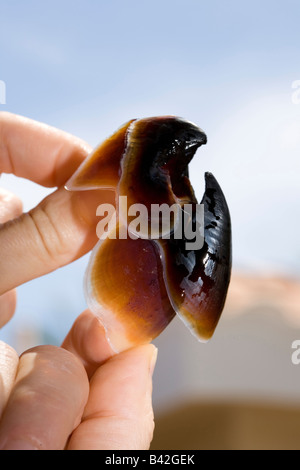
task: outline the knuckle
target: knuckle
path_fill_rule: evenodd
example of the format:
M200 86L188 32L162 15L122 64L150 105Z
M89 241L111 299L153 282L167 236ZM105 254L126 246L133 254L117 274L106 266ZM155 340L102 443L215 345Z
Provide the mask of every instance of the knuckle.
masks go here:
M47 206L40 205L28 213L28 217L29 217L38 238L42 247L43 256L52 263L56 263L64 254L68 248L63 237L60 232L56 226L55 219Z

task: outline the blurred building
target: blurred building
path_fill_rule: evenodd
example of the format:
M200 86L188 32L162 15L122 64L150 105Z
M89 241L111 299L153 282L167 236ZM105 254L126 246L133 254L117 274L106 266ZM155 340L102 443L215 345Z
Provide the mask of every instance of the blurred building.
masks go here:
M156 412L156 428L152 449L233 449L237 448L274 449L300 448L300 366L292 363L292 345L295 340L300 340L300 281L277 277L255 277L243 275L235 275L232 280L226 307L214 337L209 344L200 344L193 338L180 321L176 321L156 342L159 349L159 358L154 381L154 401Z

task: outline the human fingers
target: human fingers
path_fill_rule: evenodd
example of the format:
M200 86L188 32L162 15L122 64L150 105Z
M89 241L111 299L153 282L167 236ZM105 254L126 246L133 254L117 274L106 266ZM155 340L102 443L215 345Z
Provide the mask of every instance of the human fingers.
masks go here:
M41 202L37 207L28 213L0 227L0 271L2 275L0 282L0 295L17 286L53 271L79 258L91 250L97 241L96 229L97 223L96 211L99 204L106 203L115 204L115 197L113 191L70 192L60 188Z
M153 345L147 345L128 350L113 357L100 367L94 374L90 383L90 392L89 399L84 412L82 422L74 431L68 445L68 449L73 450L140 450L149 449L153 434L154 425L152 403L152 374L156 359L157 351Z
M15 289L12 290L0 296L0 328L2 328L12 317L15 311L16 307L17 297Z
M0 224L1 224L18 217L22 214L23 210L23 205L21 200L14 194L7 190L0 188Z
M22 213L23 207L21 200L16 196L12 193L4 189L0 188L0 224L4 223L17 217ZM13 291L8 292L0 297L0 328L6 324L10 320L14 313L16 305L16 290L11 290Z
M60 188L38 205L35 209L13 221L1 226L0 231L0 270L2 274L0 285L0 295L13 287L50 272L77 259L89 251L97 241L96 232L96 209L100 203L115 203L113 191L72 193ZM72 174L91 149L87 144L71 135L51 127L23 117L13 115L9 113L0 113L0 172L10 172L46 186L62 186Z
M79 165L91 150L90 146L82 140L70 134L55 128L28 118L16 115L6 112L0 112L0 173L12 173L17 176L25 178L47 187L57 187L62 186L78 167Z
M16 373L19 361L19 357L15 350L5 343L0 340L0 421L4 409L6 405L9 396L14 383Z
M36 449L55 450L64 449L69 436L81 420L82 413L88 397L88 380L84 369L80 361L66 350L52 346L41 346L27 351L21 356L14 385L0 423L0 449L7 450L32 450Z
M99 321L97 317L88 310L85 310L75 321L72 327L64 341L62 347L66 349L78 357L82 362L86 370L89 377L91 377L98 368L102 364L115 354L110 346L105 334L104 328Z

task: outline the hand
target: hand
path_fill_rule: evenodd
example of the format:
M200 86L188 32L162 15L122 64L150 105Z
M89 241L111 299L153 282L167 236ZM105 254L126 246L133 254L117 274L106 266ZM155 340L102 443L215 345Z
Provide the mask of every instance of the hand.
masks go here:
M132 349L107 359L111 354L102 327L90 312L86 312L79 317L65 341L62 348L51 346L41 346L26 351L19 359L16 352L6 344L0 342L0 449L19 450L43 449L48 450L137 450L149 448L153 432L153 414L151 401L152 377L156 354L155 348L151 345Z
M151 402L152 374L156 358L156 347L149 345L133 349L114 356L105 337L104 329L93 314L86 310L75 322L61 348L50 346L39 346L23 353L20 358L10 346L0 342L0 449L148 449L151 441L153 430L153 414ZM21 203L13 194L0 191L0 315L0 327L13 315L15 305L15 287L25 282L54 270L78 258L90 250L96 242L96 207L103 202L113 203L114 194L107 192L70 193L60 188L48 197L29 213L21 215ZM13 173L49 187L62 186L90 151L89 147L82 141L65 133L33 121L6 113L0 113L0 172Z

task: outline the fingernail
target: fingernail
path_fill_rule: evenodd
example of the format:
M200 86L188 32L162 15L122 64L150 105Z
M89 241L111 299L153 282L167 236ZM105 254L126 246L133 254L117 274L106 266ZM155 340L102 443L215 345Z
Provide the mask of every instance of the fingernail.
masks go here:
M158 349L154 346L153 347L153 351L152 356L150 362L150 367L149 372L150 370L150 375L153 376L154 371L157 360L158 353Z

